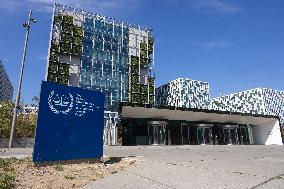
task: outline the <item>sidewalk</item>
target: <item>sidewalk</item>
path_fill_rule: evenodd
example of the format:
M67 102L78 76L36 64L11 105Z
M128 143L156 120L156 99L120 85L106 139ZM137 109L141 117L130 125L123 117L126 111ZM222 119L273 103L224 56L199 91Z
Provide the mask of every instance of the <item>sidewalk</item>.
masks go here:
M284 150L283 146L178 146L151 146L147 147L108 147L106 150L107 155L116 156L126 156L128 154L132 156L138 155L143 162L135 166L92 183L81 189L89 189L102 188L106 189L119 188L127 189L138 188L142 189L173 188L226 188L270 188L277 189L283 188L284 184Z

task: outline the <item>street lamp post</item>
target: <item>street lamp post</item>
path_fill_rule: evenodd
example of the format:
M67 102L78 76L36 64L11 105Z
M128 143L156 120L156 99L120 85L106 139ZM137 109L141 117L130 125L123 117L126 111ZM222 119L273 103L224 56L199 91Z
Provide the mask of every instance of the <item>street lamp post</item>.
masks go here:
M12 148L13 146L13 142L15 129L17 117L17 113L19 108L20 90L21 91L22 80L24 68L25 61L26 55L27 46L28 42L31 21L34 23L38 22L30 16L32 16L32 12L30 9L29 14L28 22L23 24L23 26L27 29L26 34L24 48L24 52L23 52L21 68L20 77L18 85L18 88L16 100L14 108L14 112L13 117L11 130L9 144L9 148Z

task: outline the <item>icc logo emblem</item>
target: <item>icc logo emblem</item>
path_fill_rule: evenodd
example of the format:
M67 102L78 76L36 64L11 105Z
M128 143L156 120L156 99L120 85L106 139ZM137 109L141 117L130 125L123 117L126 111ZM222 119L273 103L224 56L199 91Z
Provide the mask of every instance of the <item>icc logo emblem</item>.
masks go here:
M53 112L56 114L60 114L60 113L64 114L68 114L72 109L74 105L74 100L73 96L69 93L65 94L59 94L52 90L48 98L48 103L51 110Z
M94 111L94 109L98 109L101 107L95 107L95 104L90 102L86 102L81 95L77 94L74 96L70 93L61 94L54 92L56 91L51 91L48 97L48 103L49 107L53 113L58 114L63 114L68 115L66 114L71 113L71 110L74 109L72 112L75 116L79 116L80 117L87 113L87 112Z

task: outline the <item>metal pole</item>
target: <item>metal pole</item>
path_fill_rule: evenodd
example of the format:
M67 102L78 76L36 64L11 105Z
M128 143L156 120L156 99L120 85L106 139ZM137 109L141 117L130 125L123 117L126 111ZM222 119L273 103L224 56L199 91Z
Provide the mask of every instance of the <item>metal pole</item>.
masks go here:
M20 77L18 85L18 88L16 100L14 108L14 113L12 122L12 126L10 135L9 148L12 148L13 146L13 142L15 129L17 117L17 113L19 106L20 95L22 80L23 75L24 67L25 60L27 47L29 34L30 28L30 24L32 12L30 9L29 14L28 22L26 28L27 28L25 41L24 48L24 52L23 52L21 68Z

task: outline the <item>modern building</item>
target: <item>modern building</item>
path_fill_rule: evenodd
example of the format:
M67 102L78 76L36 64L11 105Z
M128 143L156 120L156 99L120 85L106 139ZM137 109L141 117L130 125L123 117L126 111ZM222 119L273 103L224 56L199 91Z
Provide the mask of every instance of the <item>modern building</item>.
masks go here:
M10 81L7 73L5 69L3 64L2 63L0 59L0 101L12 100L13 94L13 87L11 81Z
M207 82L198 81L186 78L179 78L155 89L154 54L154 39L152 29L110 18L89 12L68 7L55 3L51 28L48 61L46 71L46 80L66 85L104 92L106 97L105 104L105 123L104 136L105 144L116 145L118 136L122 138L122 145L171 145L194 144L277 144L282 145L280 117L283 113L283 93L267 89L257 89L232 95L210 99L209 86Z
M132 104L126 104L121 107L122 123L122 145L183 145L187 144L227 145L263 144L268 145L273 144L282 145L282 141L280 129L279 118L276 116L253 114L230 112L211 110L205 110L194 108L181 108L173 107L153 108L133 106Z
M92 13L64 6L65 5L55 4L52 24L51 29L50 43L46 79L50 81L82 88L101 91L105 93L106 99L105 110L114 112L117 110L119 102L129 102L141 104L153 104L155 96L154 91L154 41L152 29L143 27Z
M160 107L163 106L169 106L189 108L194 108L205 109L209 106L210 98L209 89L209 85L207 82L199 81L194 80L186 78L179 78L177 79L172 81L166 84L161 86L156 89L156 105Z
M281 128L281 124L283 113L284 92L276 91L268 89L255 89L218 98L210 99L209 92L209 84L205 82L179 78L156 89L156 108L150 108L143 106L138 107L132 104L126 104L121 107L123 138L123 145L157 144L162 145L203 144L275 144L282 145Z
M210 105L209 109L219 110L223 111L238 112L255 114L279 116L282 124L284 121L284 91L279 91L271 89L261 88L256 88L245 91L240 92L219 97L211 99Z
M152 29L107 17L58 4L55 4L51 28L48 62L46 70L46 80L49 81L76 87L81 87L87 89L100 91L105 93L105 141L110 141L111 145L117 140L112 138L115 137L118 114L117 110L120 102L129 102L139 104L154 104L155 95L154 58L154 41Z

